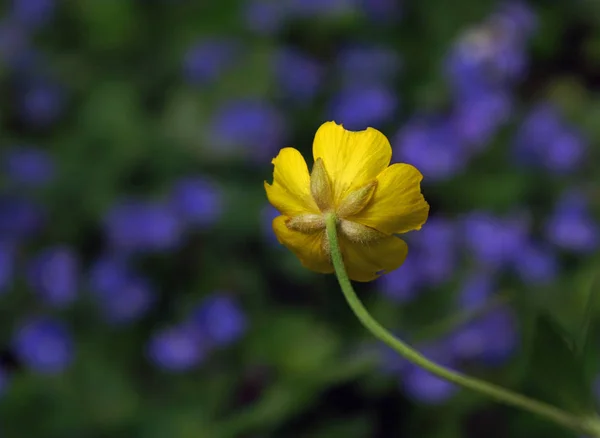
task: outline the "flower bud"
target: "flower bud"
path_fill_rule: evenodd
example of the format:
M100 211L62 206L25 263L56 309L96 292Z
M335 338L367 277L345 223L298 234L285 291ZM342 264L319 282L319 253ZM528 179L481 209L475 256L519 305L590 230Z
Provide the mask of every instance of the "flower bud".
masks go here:
M364 244L386 237L386 235L374 229L352 221L345 220L341 220L339 230L346 238L352 242L357 243Z
M325 229L325 223L324 219L322 215L314 214L305 214L297 216L291 218L286 221L286 225L289 229L307 234L309 234Z
M324 212L331 211L333 207L333 194L329 178L322 159L318 158L314 163L310 179L311 193L320 211Z
M337 213L338 217L343 218L357 214L364 209L371 199L377 186L377 180L373 180L360 188L348 194L342 202L338 209Z

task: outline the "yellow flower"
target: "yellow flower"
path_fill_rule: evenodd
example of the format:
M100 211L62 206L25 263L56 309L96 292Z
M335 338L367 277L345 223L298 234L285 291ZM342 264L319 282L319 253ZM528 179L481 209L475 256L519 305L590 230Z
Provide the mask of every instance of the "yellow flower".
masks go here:
M350 279L357 281L370 281L382 274L398 268L405 260L408 250L406 243L394 235L420 229L427 219L429 207L420 190L421 174L414 166L401 163L390 165L392 151L388 139L378 130L371 128L358 132L351 132L333 122L326 122L317 130L313 145L314 164L310 175L306 162L295 148L283 148L274 160L273 184L264 183L269 202L282 214L273 220L273 228L278 240L295 254L306 268L322 273L333 273L325 224L325 214L336 214L340 248Z

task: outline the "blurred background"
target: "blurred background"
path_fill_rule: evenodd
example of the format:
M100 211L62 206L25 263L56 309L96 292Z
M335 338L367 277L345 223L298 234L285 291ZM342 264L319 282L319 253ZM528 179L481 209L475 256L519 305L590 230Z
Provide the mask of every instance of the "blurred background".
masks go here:
M443 364L570 408L594 393L600 340L593 330L586 342L584 396L573 392L574 362L532 320L533 308L543 307L565 333L576 333L582 321L593 328L600 312L590 305L598 263L600 195L600 3L593 0L508 2L483 0L7 0L1 3L0 41L0 436L47 438L193 438L574 437L545 421L461 390L405 362L372 339L347 308L334 277L309 272L274 238L270 222L277 213L267 204L262 181L272 179L271 160L283 146L294 146L309 158L314 134L321 123L332 119L355 131L372 125L390 137L396 161L412 163L425 175L423 190L432 212L423 230L406 235L411 250L405 266L373 283L356 285L359 293L379 321Z

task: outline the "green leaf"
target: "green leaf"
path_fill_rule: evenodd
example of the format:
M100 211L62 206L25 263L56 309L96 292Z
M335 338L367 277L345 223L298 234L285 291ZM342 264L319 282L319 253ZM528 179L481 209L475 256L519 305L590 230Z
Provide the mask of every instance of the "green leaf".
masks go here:
M530 365L530 374L531 383L542 393L547 397L548 401L555 403L575 413L588 414L594 411L594 404L590 386L585 379L583 362L581 357L575 349L575 340L554 320L547 314L542 313L537 318Z

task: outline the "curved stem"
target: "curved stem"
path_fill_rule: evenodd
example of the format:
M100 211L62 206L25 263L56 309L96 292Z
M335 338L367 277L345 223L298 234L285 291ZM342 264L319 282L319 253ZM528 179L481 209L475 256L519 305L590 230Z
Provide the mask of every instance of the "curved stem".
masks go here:
M595 425L589 424L586 420L573 415L551 405L530 398L503 388L449 369L432 362L411 347L395 337L371 316L356 294L352 286L344 264L338 240L336 218L333 213L326 216L326 229L332 260L340 286L349 305L362 324L377 338L396 351L407 360L441 378L463 387L492 398L499 402L531 412L572 430L598 437L600 435Z

